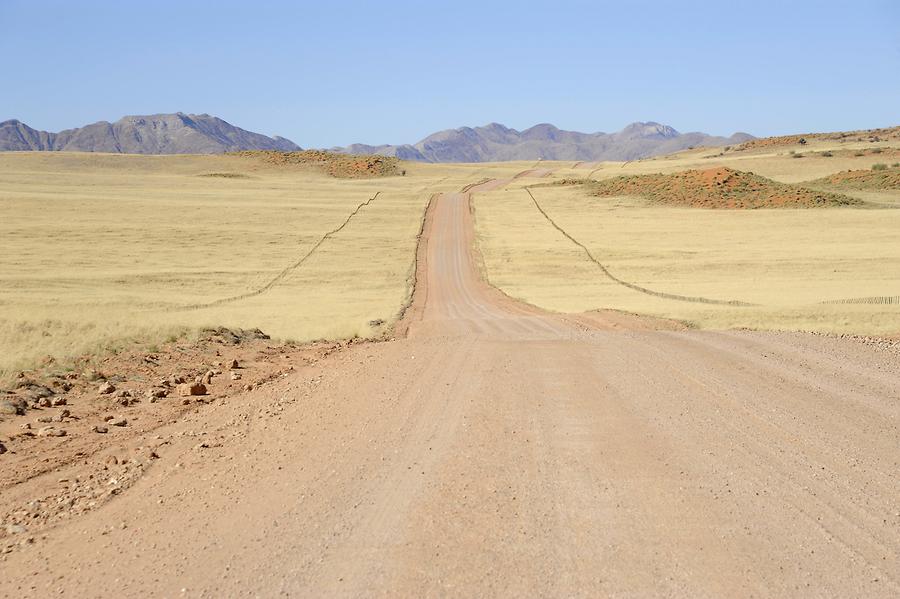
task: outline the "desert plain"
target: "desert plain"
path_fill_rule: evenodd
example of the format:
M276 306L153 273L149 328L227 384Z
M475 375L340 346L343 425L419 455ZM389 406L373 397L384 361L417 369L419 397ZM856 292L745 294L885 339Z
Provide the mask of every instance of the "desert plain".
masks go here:
M900 591L900 209L900 137L888 133L757 140L729 148L700 148L632 162L391 163L393 171L335 177L319 164L274 163L263 155L147 156L29 152L0 154L0 381L7 390L0 430L0 594L12 596L275 596L896 596Z

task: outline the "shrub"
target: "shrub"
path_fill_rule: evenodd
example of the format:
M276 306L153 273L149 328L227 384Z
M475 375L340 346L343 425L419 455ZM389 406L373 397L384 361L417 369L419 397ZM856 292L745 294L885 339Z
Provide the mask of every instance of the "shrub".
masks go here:
M893 167L900 167L900 162L896 162L891 165Z
M875 148L871 150L871 153L875 154L879 154L882 153L883 149L881 148Z
M802 153L792 153L792 157L795 158L802 158L804 157Z
M888 165L881 163L877 163L879 164L875 164L872 166L872 170L877 171L881 171L886 169Z
M825 151L821 153L821 156L826 157L833 157L833 153L829 151Z
M860 157L866 155L862 152L857 152L853 154L856 157Z

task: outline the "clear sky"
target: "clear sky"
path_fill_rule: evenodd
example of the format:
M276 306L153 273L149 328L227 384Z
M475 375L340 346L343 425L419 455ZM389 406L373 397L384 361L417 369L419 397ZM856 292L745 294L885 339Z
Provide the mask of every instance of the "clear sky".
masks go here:
M17 118L34 127L54 131L132 114L182 111L213 114L245 129L288 137L305 148L353 143L411 143L436 130L495 121L520 129L543 122L581 131L615 131L636 120L656 120L681 130L725 134L740 130L759 135L900 125L900 0L696 2L586 1L502 2L480 1L280 2L254 1L178 2L0 0L0 40L4 85L0 90L0 119Z

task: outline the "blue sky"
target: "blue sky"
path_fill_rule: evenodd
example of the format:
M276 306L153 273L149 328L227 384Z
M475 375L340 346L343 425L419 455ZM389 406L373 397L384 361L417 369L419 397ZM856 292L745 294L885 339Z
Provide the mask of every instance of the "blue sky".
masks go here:
M686 131L728 134L740 129L758 135L900 125L900 4L897 0L706 2L575 2L403 2L229 2L71 2L0 0L0 44L5 84L0 93L0 120L17 117L34 127L53 131L131 114L179 111L214 114L249 130L286 136L307 148L355 143L411 143L436 130L495 121L520 129L542 122L580 131L614 131L635 120L656 120Z

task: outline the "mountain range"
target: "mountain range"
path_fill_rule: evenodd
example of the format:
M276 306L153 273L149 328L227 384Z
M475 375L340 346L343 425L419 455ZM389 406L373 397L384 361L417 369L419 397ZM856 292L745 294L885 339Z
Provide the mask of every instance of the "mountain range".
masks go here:
M424 162L478 162L520 160L631 160L669 153L697 146L719 146L739 144L755 137L745 133L736 133L729 137L711 136L700 132L681 133L669 126L653 122L636 122L615 133L585 133L562 130L550 124L542 124L520 131L495 123L480 127L465 127L437 132L414 144L373 146L360 144L331 149L340 152L358 154L377 154ZM54 133L36 130L17 120L0 122L0 151L70 151L151 154L211 154L242 150L268 150L291 151L302 149L291 141L279 136L270 137L242 129L208 114L188 114L180 113L127 116L113 123L103 121L82 127Z
M697 132L681 133L669 126L653 122L636 122L615 133L584 133L562 130L550 124L539 124L523 131L518 131L496 123L474 128L464 127L435 133L415 144L373 146L362 144L355 144L333 150L356 154L377 154L424 162L484 162L518 160L631 160L670 153L696 146L721 146L738 144L755 138L747 133L736 133L729 137L720 137Z
M127 116L113 123L103 121L82 127L54 133L36 130L17 120L10 120L0 123L0 151L69 151L150 154L211 154L242 150L277 150L290 151L301 149L290 140L278 136L270 137L236 127L219 118L205 114L196 115L179 113L138 116Z

